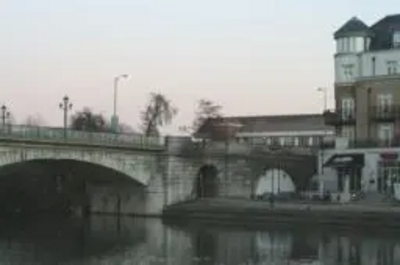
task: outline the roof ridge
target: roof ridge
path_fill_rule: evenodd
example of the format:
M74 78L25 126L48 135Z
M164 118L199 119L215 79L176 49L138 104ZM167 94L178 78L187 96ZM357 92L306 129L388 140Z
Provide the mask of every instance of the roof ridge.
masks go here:
M287 117L296 117L315 116L323 116L323 114L321 113L302 113L300 114L297 113L293 114L283 114L259 115L252 115L234 116L223 116L219 118L223 118L245 118L270 118L274 117L278 118Z

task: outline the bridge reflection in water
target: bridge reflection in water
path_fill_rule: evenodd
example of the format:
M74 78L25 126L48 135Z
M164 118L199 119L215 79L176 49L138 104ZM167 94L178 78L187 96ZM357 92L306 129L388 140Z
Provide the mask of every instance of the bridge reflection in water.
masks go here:
M400 246L399 233L391 231L375 234L324 229L301 227L269 227L258 230L247 230L222 226L205 226L198 224L182 227L171 225L163 225L161 221L156 219L137 219L126 217L94 216L89 219L39 219L5 223L1 223L0 242L0 264L150 264L188 265L201 264L205 265L218 264L238 265L243 264L336 264L384 264L389 265L400 264Z

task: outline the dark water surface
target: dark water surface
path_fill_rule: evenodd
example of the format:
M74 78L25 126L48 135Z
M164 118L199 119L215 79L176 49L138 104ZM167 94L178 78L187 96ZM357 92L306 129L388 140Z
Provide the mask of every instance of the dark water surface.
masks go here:
M84 221L80 219L66 219L40 218L23 222L13 221L1 222L0 237L0 264L124 264L151 265L155 264L186 265L199 264L203 265L220 264L236 265L243 264L328 264L360 264L364 265L375 264L391 265L400 264L400 231L385 231L378 227L367 231L341 230L330 228L302 227L265 227L261 229L230 228L225 225L205 225L167 226L157 219L143 219L96 216Z

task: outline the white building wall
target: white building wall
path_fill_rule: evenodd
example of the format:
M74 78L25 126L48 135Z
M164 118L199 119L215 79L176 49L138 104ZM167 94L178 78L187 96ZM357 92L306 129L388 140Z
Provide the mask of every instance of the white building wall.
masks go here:
M364 51L365 45L365 38L363 37L356 37L355 40L355 50L356 52L360 52Z
M359 66L360 65L359 61L359 57L357 53L351 53L353 54L349 54L337 55L335 58L335 82L342 83L350 82L354 82L355 80L359 75L361 70ZM353 78L349 80L345 75L343 67L345 65L353 65Z
M396 49L392 49L394 50L390 50L375 52L371 52L363 53L361 57L362 71L362 77L368 77L373 76L373 58L375 57L375 76L387 75L388 71L387 62L390 61L398 61L398 67L400 67L400 50ZM400 71L400 69L397 70Z

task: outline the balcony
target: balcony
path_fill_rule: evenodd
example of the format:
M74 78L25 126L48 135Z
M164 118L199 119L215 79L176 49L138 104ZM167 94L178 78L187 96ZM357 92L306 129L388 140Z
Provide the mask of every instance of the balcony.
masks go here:
M374 148L385 147L383 148L392 147L400 147L400 138L393 138L395 139L387 140L374 139L358 140L349 142L349 147L352 148Z
M353 110L343 109L339 109L335 110L328 110L323 113L325 124L331 126L351 125L355 125L356 121L356 118L355 113Z
M396 105L390 105L388 106L372 106L370 110L370 117L373 121L378 122L393 122L397 119L400 118L400 106Z
M371 139L355 140L349 140L346 145L346 149L363 148L385 148L396 147L400 147L400 138L394 138L390 140ZM321 144L320 148L323 149L334 149L338 148L337 144L335 141L331 141L323 144Z

